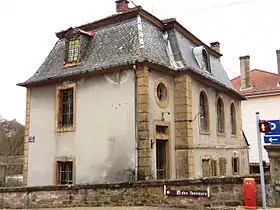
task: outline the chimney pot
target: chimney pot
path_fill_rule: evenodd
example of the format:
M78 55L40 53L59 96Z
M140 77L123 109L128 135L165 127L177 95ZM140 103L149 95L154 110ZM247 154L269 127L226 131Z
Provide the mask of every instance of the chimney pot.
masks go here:
M240 89L247 89L252 88L251 83L251 78L250 61L250 56L248 55L244 56L239 57L240 61L240 71L241 75L240 80L241 78L241 84Z
M210 48L214 50L219 53L220 53L220 43L217 41L213 42L210 43Z
M116 11L117 13L121 13L125 12L129 10L128 3L129 5L129 1L127 0L117 0L116 2L115 0L116 6Z

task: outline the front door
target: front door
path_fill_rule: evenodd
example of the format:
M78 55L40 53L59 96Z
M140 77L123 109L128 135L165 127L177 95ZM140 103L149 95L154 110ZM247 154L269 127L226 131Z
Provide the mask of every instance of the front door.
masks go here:
M161 140L157 140L156 143L156 163L157 175L157 179L166 179L167 161L167 157L166 153L167 149L167 141Z

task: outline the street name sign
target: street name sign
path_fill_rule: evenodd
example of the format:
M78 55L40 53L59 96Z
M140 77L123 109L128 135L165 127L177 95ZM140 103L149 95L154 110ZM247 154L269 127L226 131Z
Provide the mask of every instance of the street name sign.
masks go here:
M264 138L264 142L267 143L280 143L280 120L268 120L268 121L270 124L271 128L271 132L269 132L265 133Z

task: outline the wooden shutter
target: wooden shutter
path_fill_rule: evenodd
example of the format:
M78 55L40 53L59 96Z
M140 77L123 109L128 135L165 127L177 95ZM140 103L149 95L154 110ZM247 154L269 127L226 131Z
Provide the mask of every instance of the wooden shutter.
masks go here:
M209 177L210 173L210 164L209 166L210 160L208 159L203 159L202 162L202 173L203 177Z
M211 160L211 176L217 176L217 160Z
M222 176L226 176L227 161L226 158L222 157L223 158L219 158L219 175Z

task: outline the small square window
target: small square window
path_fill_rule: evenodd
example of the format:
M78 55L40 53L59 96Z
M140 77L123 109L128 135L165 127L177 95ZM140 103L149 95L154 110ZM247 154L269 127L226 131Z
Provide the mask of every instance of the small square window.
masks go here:
M69 184L73 184L73 162L59 162L61 161L57 162L58 171L57 172L58 175L57 180L57 184L62 184L60 185Z

